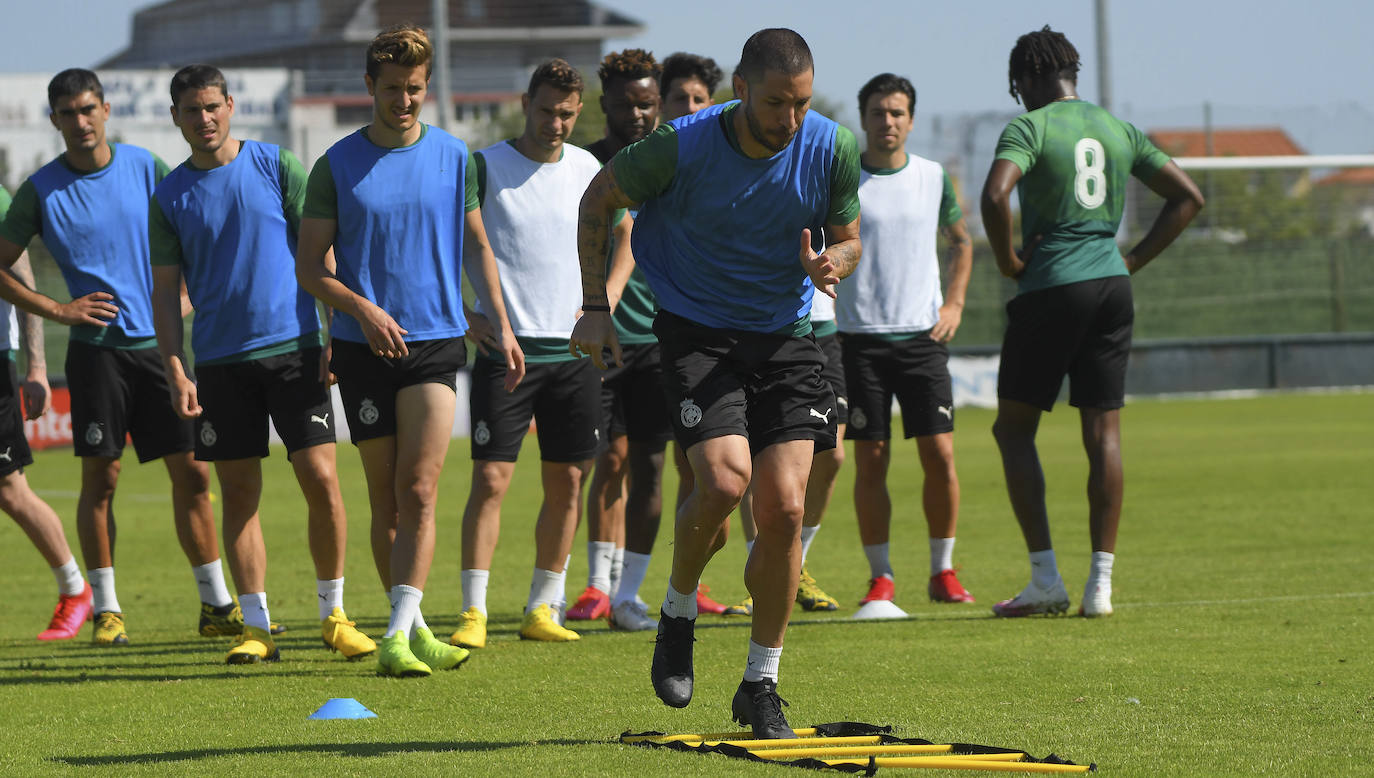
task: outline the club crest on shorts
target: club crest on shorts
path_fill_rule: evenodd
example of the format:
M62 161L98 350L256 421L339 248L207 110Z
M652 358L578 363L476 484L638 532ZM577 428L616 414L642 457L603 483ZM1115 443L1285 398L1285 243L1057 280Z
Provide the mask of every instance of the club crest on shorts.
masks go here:
M701 422L703 415L702 409L689 398L682 401L680 405L680 419L683 426L687 428L691 428L696 426Z
M381 413L370 398L364 398L361 403L358 412L359 421L366 425L370 425L375 424L379 419Z
M856 408L851 411L849 415L849 425L857 430L863 430L867 425L867 416L861 408Z
M207 420L202 423L199 435L200 442L207 447L213 447L218 439L217 433L210 422Z
M87 428L84 437L86 444L93 446L100 444L103 439L104 434L98 422L91 422Z
M491 438L491 433L489 428L484 420L479 420L474 428L473 437L473 441L478 445L485 445L489 443Z

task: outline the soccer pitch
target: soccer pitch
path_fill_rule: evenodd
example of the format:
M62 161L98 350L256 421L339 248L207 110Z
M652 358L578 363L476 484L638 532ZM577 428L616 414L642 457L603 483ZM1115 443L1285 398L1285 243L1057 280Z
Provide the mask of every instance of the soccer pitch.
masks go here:
M1374 775L1374 544L1368 537L1374 510L1374 393L1288 395L1236 400L1136 401L1122 415L1127 495L1114 581L1116 616L1098 621L1070 617L994 620L988 606L1017 592L1029 576L1023 545L1009 510L987 410L960 410L955 441L963 498L955 560L976 605L926 603L927 554L914 443L897 445L892 471L897 602L912 620L858 624L848 619L868 576L852 513L852 469L847 463L807 566L845 609L825 617L796 611L783 656L779 689L794 727L845 720L895 725L898 736L1021 748L1040 758L1051 752L1111 775ZM789 768L619 745L622 731L708 732L732 730L728 705L742 671L748 634L744 621L704 615L697 624L697 696L686 710L668 709L654 697L648 680L653 633L612 633L597 622L572 644L522 643L517 633L532 563L532 526L539 502L537 445L527 444L504 510L503 537L491 575L491 641L459 670L416 681L377 678L371 661L349 663L321 647L302 501L280 449L265 463L264 522L269 562L267 591L274 619L287 624L278 665L229 667L222 660L229 641L199 638L195 586L174 537L165 471L160 465L138 466L129 453L117 498L119 590L131 641L129 647L96 650L88 626L74 642L37 644L55 599L52 576L13 521L0 524L0 558L13 594L0 627L0 771L7 775L54 775L90 771L148 774L331 775L447 773L463 775L786 775ZM1058 557L1076 609L1088 567L1085 472L1076 412L1062 405L1041 424L1040 443ZM467 441L454 442L441 488L439 543L424 602L425 617L438 636L452 632L458 615L460 522L470 471ZM355 450L339 446L340 476L351 519L345 605L370 635L383 633L388 606L371 566L364 484ZM28 473L34 486L62 515L73 547L77 469L70 452L42 453ZM743 545L737 529L703 578L723 603L743 597ZM354 697L379 715L371 720L311 721L306 716L332 697ZM642 595L652 604L661 599L670 553L667 518ZM585 530L576 543L566 591L574 598L586 583Z

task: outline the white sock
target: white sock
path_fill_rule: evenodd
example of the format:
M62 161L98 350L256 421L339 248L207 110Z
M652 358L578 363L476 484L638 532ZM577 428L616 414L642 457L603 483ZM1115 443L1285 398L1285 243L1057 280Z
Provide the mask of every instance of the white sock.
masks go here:
M197 584L200 600L214 607L222 607L232 604L232 599L227 589L220 559L205 564L192 567L192 572Z
M564 593L566 572L556 572L536 567L533 572L526 608L526 612L532 611L541 604L546 604L555 610L560 602L565 601Z
M802 562L805 564L807 554L813 540L819 529L819 526L812 527L802 526L800 536L802 548Z
M589 567L588 578L588 585L595 588L604 593L610 593L612 570L614 562L615 544L610 541L587 541L587 554Z
M744 674L744 680L748 682L755 682L766 679L776 682L778 677L778 672L782 647L772 648L763 646L750 639L747 664Z
M1110 592L1114 557L1114 553L1093 551L1088 582L1090 586L1096 586Z
M1060 577L1053 548L1037 552L1029 552L1029 558L1031 566L1032 583L1041 589L1049 589L1053 587Z
M105 612L122 613L115 591L115 577L113 567L102 567L88 570L88 576L93 595L93 612L97 614Z
M622 580L623 575L625 547L618 547L613 551L610 573L610 587L607 591L608 595L614 596L617 592Z
M270 616L266 599L265 592L239 594L239 604L243 614L244 624L270 632Z
M680 618L696 619L698 615L696 592L696 586L688 593L682 593L675 590L670 578L662 608L663 613L669 617Z
M615 605L628 601L633 602L637 597L646 574L651 555L628 551L624 552L624 565L619 587L617 589L614 602Z
M78 565L72 556L61 566L51 568L56 578L60 594L69 597L81 594L85 587L85 581L82 576Z
M864 545L863 549L870 566L870 577L875 578L886 576L890 578L895 578L889 560L889 542L869 545Z
M487 613L486 600L490 571L481 569L466 569L461 571L461 580L464 612L470 608L475 608L484 615Z
M317 579L317 603L321 621L327 619L332 613L335 608L343 609L343 601L344 577L334 579Z
M929 539L931 576L937 575L944 570L953 568L952 555L955 543L955 537L943 538L937 538L933 537Z
M397 584L392 587L390 594L391 609L388 627L384 637L390 638L398 634L409 638L409 632L419 612L423 593L421 589L401 584Z
M416 635L419 629L428 629L427 624L419 608L417 606L414 618L411 625L411 630L408 634L412 636Z

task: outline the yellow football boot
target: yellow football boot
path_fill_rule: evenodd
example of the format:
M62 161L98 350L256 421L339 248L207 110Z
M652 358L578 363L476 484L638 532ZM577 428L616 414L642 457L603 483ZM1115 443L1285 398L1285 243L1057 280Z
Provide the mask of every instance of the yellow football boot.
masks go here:
M549 642L567 642L580 640L579 634L558 624L549 605L541 604L533 610L526 613L520 631L520 638L528 640L535 640Z
M93 644L104 646L120 646L127 645L129 641L126 632L122 613L107 611L96 614L94 619Z
M322 636L325 646L331 650L341 652L346 659L352 660L367 656L375 652L377 648L376 643L368 636L356 628L354 621L349 620L342 608L335 607L329 616L322 621Z
M460 615L460 624L457 630L451 636L450 641L451 645L469 648L485 648L487 636L487 615L475 607L470 607Z
M415 657L435 671L455 669L469 658L470 654L468 649L444 643L435 638L430 629L421 627L414 630L415 634L410 640L410 648Z
M243 631L226 657L226 664L252 664L262 662L274 662L280 659L279 652L269 631L256 627L245 625Z

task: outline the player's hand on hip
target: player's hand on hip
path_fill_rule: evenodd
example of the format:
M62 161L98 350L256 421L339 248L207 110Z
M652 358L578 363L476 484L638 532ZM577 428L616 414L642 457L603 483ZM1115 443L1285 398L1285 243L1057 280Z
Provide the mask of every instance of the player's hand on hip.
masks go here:
M801 236L800 263L811 279L817 291L833 298L837 297L833 288L840 280L836 272L836 267L826 254L817 254L813 249L811 243L811 229L803 229Z
M604 349L609 348L615 365L619 366L623 364L621 348L615 330L611 313L602 311L585 312L576 322L570 340L569 352L576 357L589 356L596 367L603 370L608 369L603 354Z
M51 390L46 378L27 378L19 385L25 420L33 420L39 418L51 408Z
M108 292L93 292L74 299L68 303L58 305L54 320L67 325L85 324L106 327L118 314L119 308L111 301L115 298Z
M374 354L387 358L398 358L408 355L408 347L403 337L407 332L385 311L369 301L364 301L364 305L357 318L370 347Z
M489 356L499 350L500 340L498 334L488 318L482 314L471 311L468 315L468 329L464 336L472 341L479 353Z

